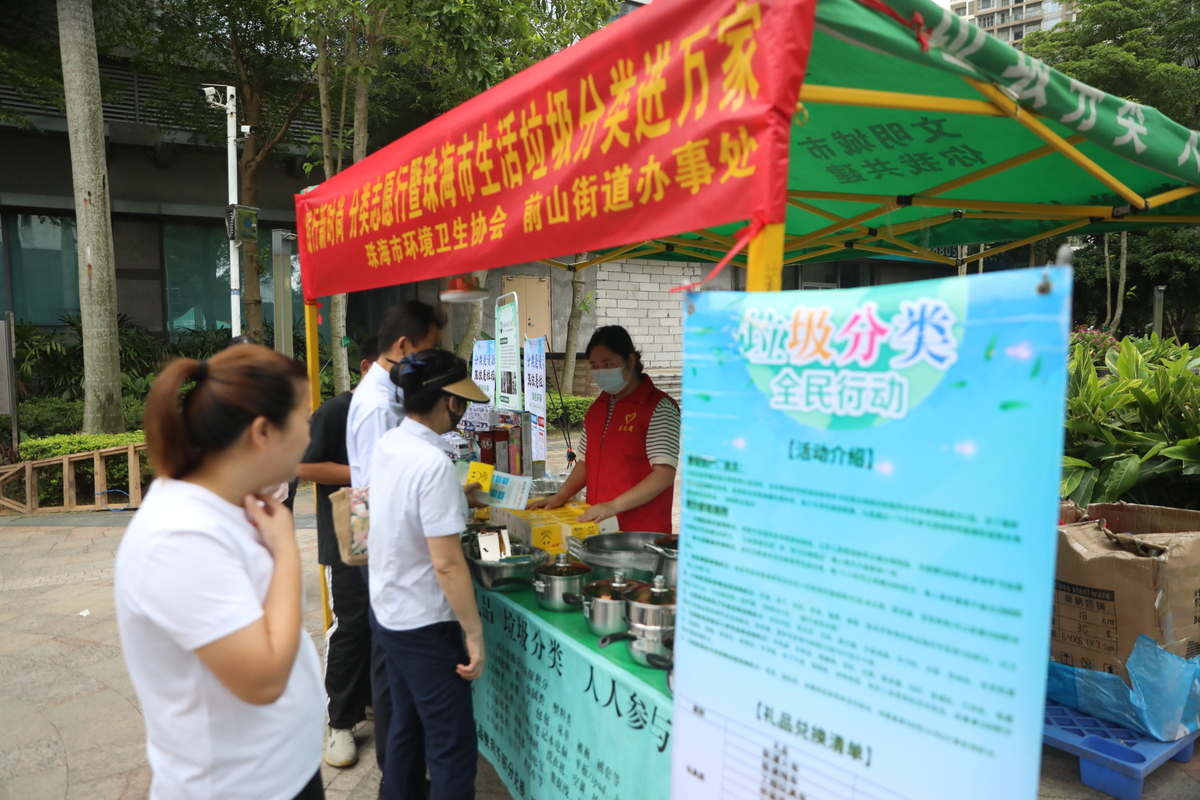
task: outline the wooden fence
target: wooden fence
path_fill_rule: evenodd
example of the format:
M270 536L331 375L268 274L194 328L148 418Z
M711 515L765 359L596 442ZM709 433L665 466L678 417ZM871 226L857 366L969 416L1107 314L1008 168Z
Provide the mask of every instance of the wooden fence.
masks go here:
M140 453L146 449L145 442L21 463L0 467L0 513L38 514L44 513L96 511L112 507L138 508L142 500L142 475ZM38 469L57 466L62 468L63 506L44 506L39 503ZM124 457L128 461L128 498L123 497L125 489L110 490L107 484L107 459ZM76 469L78 464L92 462L94 478L94 502L89 504L77 502L78 483ZM9 486L20 481L24 483L24 504L9 495Z

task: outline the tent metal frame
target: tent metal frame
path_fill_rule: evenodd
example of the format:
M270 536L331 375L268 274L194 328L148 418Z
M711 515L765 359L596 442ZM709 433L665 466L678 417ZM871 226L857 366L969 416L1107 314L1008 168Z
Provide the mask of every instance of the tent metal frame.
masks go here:
M1139 195L1077 148L1088 140L1079 134L1063 137L1049 128L1039 113L1023 107L995 85L963 76L964 83L983 99L945 97L811 84L802 86L796 113L809 115L808 105L832 105L1012 118L1046 144L939 185L905 196L864 193L788 190L787 205L830 222L811 233L788 237L783 223L767 224L751 239L746 255L734 254L729 263L747 269L747 291L772 291L781 289L783 267L851 250L903 257L965 268L966 264L1101 222L1137 222L1141 224L1200 225L1200 216L1143 213L1200 193L1200 185L1182 185L1149 197ZM944 194L1055 153L1063 155L1087 175L1127 202L1125 206L1065 205L946 198ZM1056 221L1062 225L961 258L952 258L900 238L904 234L948 224L960 219ZM736 237L702 228L685 235L670 236L632 243L572 265L548 257L537 261L555 268L576 271L620 259L641 258L666 251L709 262L721 262L737 244ZM948 213L878 229L869 222L905 207L945 209ZM305 304L309 365L317 364L317 304ZM828 201L875 205L846 218L807 201ZM311 384L313 409L320 404L319 380Z

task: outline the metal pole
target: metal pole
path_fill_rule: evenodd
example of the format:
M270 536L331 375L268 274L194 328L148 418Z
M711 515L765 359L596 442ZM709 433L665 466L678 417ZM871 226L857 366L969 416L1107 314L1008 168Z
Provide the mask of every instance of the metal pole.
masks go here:
M1163 335L1163 308L1165 289L1164 285L1154 287L1153 306L1153 331L1161 338Z
M275 350L288 357L294 357L293 339L292 335L293 325L290 247L285 244L296 236L286 229L272 229L272 239L274 306Z
M235 206L238 202L236 92L234 86L226 86L227 136L227 159L228 203ZM241 294L240 253L238 241L231 240L229 244L231 321L231 336L237 336L241 334L242 323L241 318Z
M3 355L9 376L8 386L12 435L12 447L15 452L19 452L19 394L15 358L15 323L13 311L7 311L5 315L7 331L6 351Z

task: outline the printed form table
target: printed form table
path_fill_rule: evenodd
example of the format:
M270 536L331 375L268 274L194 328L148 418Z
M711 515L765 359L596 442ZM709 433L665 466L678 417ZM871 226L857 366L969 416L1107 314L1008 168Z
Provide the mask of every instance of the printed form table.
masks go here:
M670 794L673 702L667 693L666 672L638 666L629 656L624 641L600 651L581 613L546 612L538 607L532 589L504 595L476 588L487 651L486 673L472 686L480 750L494 766L515 800L668 800Z

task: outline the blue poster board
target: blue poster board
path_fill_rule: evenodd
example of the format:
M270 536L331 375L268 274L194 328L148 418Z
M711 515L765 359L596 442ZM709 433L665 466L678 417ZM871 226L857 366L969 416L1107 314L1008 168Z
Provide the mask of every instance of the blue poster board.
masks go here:
M689 295L685 326L681 579L676 648L676 703L672 795L677 800L723 798L852 800L1032 800L1037 797L1051 616L1071 290L1069 269L1041 269L856 289L767 293L703 292Z

